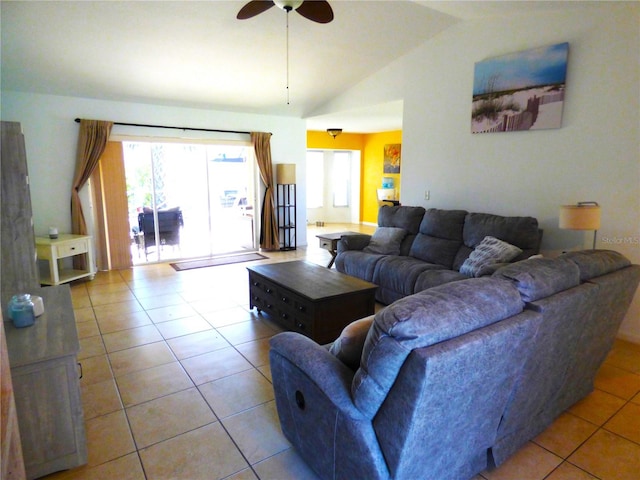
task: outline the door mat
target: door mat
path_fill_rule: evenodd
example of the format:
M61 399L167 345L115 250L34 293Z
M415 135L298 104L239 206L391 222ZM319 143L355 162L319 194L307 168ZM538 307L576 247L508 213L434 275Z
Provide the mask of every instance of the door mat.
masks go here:
M249 253L247 254L233 255L220 257L216 257L170 264L176 271L180 271L208 267L231 264L264 259L269 258L258 253Z

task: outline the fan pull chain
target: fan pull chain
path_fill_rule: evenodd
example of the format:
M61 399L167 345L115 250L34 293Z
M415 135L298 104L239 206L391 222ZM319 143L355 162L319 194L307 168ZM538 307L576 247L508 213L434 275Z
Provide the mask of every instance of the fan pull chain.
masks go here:
M291 104L290 103L289 88L289 15L290 9L287 9L286 12L286 87L287 105Z

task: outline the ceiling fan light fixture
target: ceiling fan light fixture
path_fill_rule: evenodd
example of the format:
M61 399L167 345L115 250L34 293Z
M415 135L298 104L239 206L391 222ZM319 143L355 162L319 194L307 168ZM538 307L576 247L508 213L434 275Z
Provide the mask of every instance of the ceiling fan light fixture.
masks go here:
M340 128L329 128L328 130L327 128L327 133L335 139L336 137L342 133L342 129Z
M274 4L279 8L286 11L296 10L303 2L303 0L274 0Z

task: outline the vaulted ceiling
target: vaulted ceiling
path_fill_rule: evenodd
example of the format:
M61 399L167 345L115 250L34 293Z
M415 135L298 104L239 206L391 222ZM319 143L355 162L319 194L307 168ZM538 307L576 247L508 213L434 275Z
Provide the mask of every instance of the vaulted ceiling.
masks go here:
M347 131L367 132L401 128L402 100L353 112L313 118L316 110L334 97L460 20L533 8L548 8L549 2L465 2L329 0L336 18L329 24L315 23L292 11L289 16L287 56L287 14L279 8L272 8L251 19L237 20L235 16L245 1L1 1L1 89L132 102L214 109L308 118L308 128L323 129L336 121ZM287 94L287 59L289 89Z

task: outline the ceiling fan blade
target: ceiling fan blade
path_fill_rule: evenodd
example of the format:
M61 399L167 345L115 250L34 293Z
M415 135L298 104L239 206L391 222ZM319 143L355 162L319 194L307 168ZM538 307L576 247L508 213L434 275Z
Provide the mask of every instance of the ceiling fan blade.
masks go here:
M237 19L243 20L251 18L265 11L274 6L274 2L271 0L252 0L245 5L241 8L237 15Z
M301 15L308 19L318 23L328 23L332 21L334 17L333 10L327 1L323 0L306 0L295 10Z

